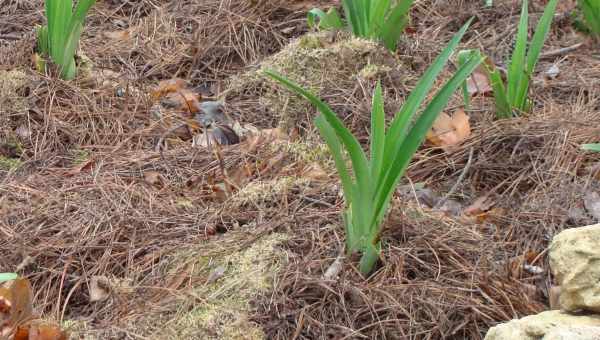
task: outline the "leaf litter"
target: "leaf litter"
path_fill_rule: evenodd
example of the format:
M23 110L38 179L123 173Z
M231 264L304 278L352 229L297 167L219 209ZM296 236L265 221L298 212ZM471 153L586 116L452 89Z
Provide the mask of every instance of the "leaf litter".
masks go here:
M287 4L232 2L222 3L196 2L183 9L176 3L161 4L145 1L117 4L105 1L93 16L81 47L100 66L116 73L98 77L107 87L80 87L59 82L23 72L23 87L2 96L0 136L15 135L21 125L30 129L18 155L24 159L17 172L0 171L0 225L7 234L0 247L12 251L0 257L0 266L26 273L38 291L35 304L46 315L55 315L54 301L64 307L65 317L89 320L85 333L105 338L152 336L159 326L191 338L222 337L222 325L233 325L270 338L315 338L323 335L374 338L382 337L479 338L491 324L541 310L547 302L531 284L539 271L549 237L563 229L596 220L584 213L574 223L567 213L585 204L581 198L589 166L598 157L577 153L576 146L597 139L597 99L588 91L599 79L593 56L584 48L560 62L560 76L544 84L544 92L535 91L535 108L531 116L495 123L481 117L490 98L481 98L468 113L470 135L463 139L452 124L445 132L453 146L424 147L409 170L409 180L427 185L436 197L455 184L456 176L467 163L470 148L476 150L473 164L453 197L462 204L472 203L476 208L465 222L422 206L412 207L412 198L396 197L384 237L386 247L380 268L371 279L353 276L353 258L347 259L334 282L322 282L322 277L337 256L343 232L338 215L342 202L333 169L309 125L314 112L280 91L256 84L256 78L225 79L277 51L286 50L275 60L288 60L292 71L334 105L355 132L366 131L371 77L382 77L393 108L402 102L434 52L448 37L446 28L431 36L439 23L448 26L448 17L461 18L465 9L435 1L428 18L417 12L418 22L396 61L378 52L376 44L343 38L344 34L326 34L300 39L301 52L285 49L288 38L303 32L304 13ZM287 233L280 246L288 262L281 267L270 267L273 287L241 298L244 313L224 312L217 318L185 312L209 306L205 292L197 290L211 274L226 271L209 285L215 290L237 273L235 255L275 231ZM223 99L239 125L253 124L255 131L240 137L240 145L192 148L191 101L175 95L151 119L151 92L116 94L114 78L134 79L135 86L145 89L173 77L181 77L198 101ZM510 51L508 40L499 29L513 26L510 4L500 4L480 15L481 25L474 42L500 55ZM118 293L91 305L87 285L89 274L134 280L135 294L122 299ZM11 29L22 30L40 17L26 4L0 9L15 21ZM182 133L170 138L163 154L151 151L158 129L185 123ZM8 68L18 65L26 40L0 47L0 61ZM131 18L132 38L107 45L103 34ZM278 126L285 134L281 140L256 136ZM219 254L202 254L218 243L231 256L224 262ZM339 68L319 72L331 55L340 56ZM569 35L552 36L551 46L570 46ZM83 162L75 162L70 149L90 150ZM221 98L209 98L195 86L210 88ZM314 63L302 66L293 60L298 55ZM494 206L477 202L480 197L493 197ZM143 174L160 173L160 184ZM185 248L196 261L180 258ZM483 89L481 77L470 90ZM541 257L532 264L529 250ZM253 260L262 259L261 252L251 252ZM301 1L298 8L311 7L311 2ZM236 290L223 289L218 299ZM480 4L464 4L474 12ZM103 331L91 328L107 324Z

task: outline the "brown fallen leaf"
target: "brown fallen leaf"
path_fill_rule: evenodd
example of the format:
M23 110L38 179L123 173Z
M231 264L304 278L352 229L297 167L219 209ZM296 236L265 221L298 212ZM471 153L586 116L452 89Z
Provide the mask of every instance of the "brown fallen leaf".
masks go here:
M161 103L164 107L176 109L188 112L192 114L195 114L199 112L200 105L201 95L189 89L184 88L173 92L166 93L161 101Z
M325 171L321 165L317 163L313 163L303 168L300 175L301 178L304 178L317 181L322 180L329 178L329 174Z
M479 215L488 211L496 204L489 196L482 196L477 198L474 202L463 210L463 214L468 215Z
M33 313L32 299L33 295L31 285L27 279L19 278L11 282L10 287L4 286L0 287L0 338L4 339L21 340L67 340L68 336L58 325L40 320Z
M271 143L276 141L280 141L289 140L289 136L280 128L274 128L272 129L267 129L259 130L258 133L249 136L246 140L243 147L244 151L249 153L255 151L259 145L263 145L266 143Z
M463 110L459 109L451 117L447 114L443 112L440 114L433 124L432 128L427 135L427 139L433 144L445 148L457 145L469 137L471 133L469 121L469 118Z
M112 31L104 32L103 35L105 37L112 40L125 40L129 39L131 35L131 30L129 29L125 29L127 30Z
M90 302L104 301L112 294L117 294L124 295L129 294L134 292L134 289L131 284L131 280L126 278L109 278L105 276L92 276L90 281L89 290Z
M68 340L68 335L57 325L44 322L40 321L35 321L28 324L19 327L13 339L16 340Z
M485 69L483 68L486 66L479 66L471 75L466 81L467 87L467 91L471 96L480 95L484 95L492 93L493 89L491 86L489 78Z
M226 125L219 125L199 134L194 137L192 146L197 147L207 147L215 143L219 145L232 145L240 143L240 139L239 137L232 128Z
M153 171L147 171L143 173L144 180L145 182L151 185L153 185L162 186L163 182L163 178L161 174L159 172Z
M94 159L89 159L86 161L82 162L78 165L72 168L65 173L65 176L69 177L74 176L82 172L88 171L92 169L96 162L96 160Z
M94 302L106 300L110 295L110 280L105 276L92 276L90 282L89 288L89 292L90 302Z
M172 79L160 81L158 85L151 91L151 96L156 100L165 95L171 93L179 91L185 88L187 84L185 80L178 78L174 78Z

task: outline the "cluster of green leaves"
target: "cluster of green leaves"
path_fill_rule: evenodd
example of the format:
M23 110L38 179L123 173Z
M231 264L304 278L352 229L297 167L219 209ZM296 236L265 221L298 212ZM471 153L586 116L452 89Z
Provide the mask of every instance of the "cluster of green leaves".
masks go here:
M414 1L415 0L342 0L343 7L346 21L355 36L382 41L385 47L395 52L398 40L409 20L408 13ZM308 12L308 23L309 27L313 27L317 26L322 29L343 29L344 23L336 9L332 8L327 12L317 8Z
M419 116L417 114L421 105L469 26L470 21L460 30L424 74L401 108L396 114L387 130L385 124L384 106L381 86L377 84L372 101L370 153L369 159L357 139L329 107L313 94L284 77L271 71L267 71L268 75L311 102L322 113L315 120L316 125L331 151L342 185L346 207L344 218L346 233L347 253L361 252L362 256L360 262L360 269L363 274L369 274L379 257L382 222L398 182L403 175L409 163L439 114L444 108L452 95L484 59L480 54L473 53L436 94ZM353 178L348 170L346 153L349 157Z
M578 0L578 4L583 16L585 22L585 26L590 33L600 38L600 1L596 0Z
M547 5L541 18L538 23L528 49L528 1L524 0L522 4L521 15L518 28L514 51L508 63L508 67L505 84L499 69L495 68L492 63L486 63L486 68L494 94L497 118L509 118L522 112L527 112L532 105L528 95L531 77L539 58L543 46L547 37L555 11L558 0L550 0ZM465 60L471 53L480 53L473 50L459 51L459 64ZM468 99L465 95L466 101L468 106Z
M86 15L96 0L79 0L73 10L73 0L45 0L45 12L47 20L47 25L37 29L37 43L38 51L44 57L49 57L59 69L62 78L68 80L73 79L76 75L76 66L74 57L78 46Z

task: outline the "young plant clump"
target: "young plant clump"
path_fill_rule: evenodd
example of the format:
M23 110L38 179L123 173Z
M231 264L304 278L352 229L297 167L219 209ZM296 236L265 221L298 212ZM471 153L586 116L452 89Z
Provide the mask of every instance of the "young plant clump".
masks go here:
M596 37L600 38L600 1L596 0L578 0L579 7L582 12L585 23L585 27L589 30L590 33Z
M43 58L49 57L58 68L62 78L66 80L73 79L76 75L77 71L74 57L78 46L86 15L96 0L79 0L74 9L72 0L45 0L45 11L47 19L47 25L37 29L37 49ZM46 65L44 61L38 61L38 68L44 70Z
M365 275L371 272L379 256L381 248L380 236L383 228L382 223L393 194L412 157L421 144L436 118L446 105L452 95L484 59L480 54L472 53L465 62L437 93L418 117L417 112L431 88L469 26L470 22L464 25L421 78L403 106L397 113L386 132L382 89L379 83L376 87L372 102L371 125L370 158L367 157L357 139L344 125L331 108L310 92L280 75L271 71L267 71L268 75L311 102L321 113L314 122L332 153L335 165L341 180L346 207L344 217L347 253L361 252L362 256L360 262L360 270ZM352 166L353 178L348 170L346 152Z
M490 62L485 63L485 68L490 79L490 83L494 94L497 118L509 118L531 109L531 101L528 96L531 78L549 31L558 0L550 0L547 5L534 33L528 49L527 50L528 27L528 0L523 0L515 47L511 59L507 64L508 68L505 83L499 70ZM463 63L471 53L481 53L471 50L464 50L459 53L459 64ZM468 96L464 95L468 107ZM466 94L466 82L463 86Z
M347 23L354 35L359 37L381 41L390 51L395 51L397 46L397 42L404 29L408 23L408 13L414 0L400 0L393 3L389 0L343 0L342 2ZM317 7L308 12L308 23L309 27L313 27L317 26L322 29L342 29L344 24L337 10L332 7L327 13Z

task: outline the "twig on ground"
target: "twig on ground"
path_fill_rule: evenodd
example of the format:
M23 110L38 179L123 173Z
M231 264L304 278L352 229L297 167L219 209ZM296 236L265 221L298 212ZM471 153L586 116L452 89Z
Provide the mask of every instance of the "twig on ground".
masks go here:
M472 163L473 154L474 150L471 146L469 153L468 161L467 162L460 175L456 182L447 194L440 200L438 202L434 207L434 209L438 209L444 205L447 201L455 192L460 184L464 179Z
M345 257L343 252L342 250L335 260L327 269L323 275L323 280L335 280L338 275L341 271L343 267Z
M583 43L579 43L566 47L550 51L543 53L540 55L540 59L542 59L554 57L558 56L563 55L576 50L585 44Z

